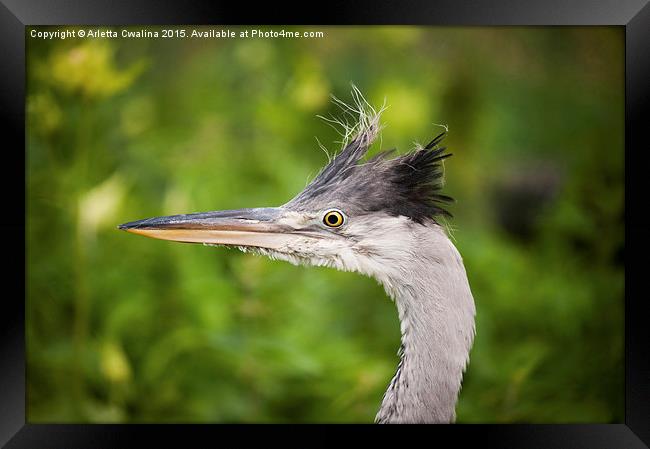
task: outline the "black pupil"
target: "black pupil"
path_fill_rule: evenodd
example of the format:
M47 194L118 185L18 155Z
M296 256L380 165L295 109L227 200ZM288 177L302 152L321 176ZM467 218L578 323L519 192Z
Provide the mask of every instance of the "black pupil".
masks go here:
M332 225L336 225L338 222L338 217L334 214L330 214L327 219L328 223Z

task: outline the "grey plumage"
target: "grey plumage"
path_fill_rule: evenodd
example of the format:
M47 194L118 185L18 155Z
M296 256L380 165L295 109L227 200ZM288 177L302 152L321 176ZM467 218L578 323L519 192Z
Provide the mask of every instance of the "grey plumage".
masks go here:
M376 279L395 302L399 316L402 337L399 366L384 396L375 421L381 423L417 422L428 423L447 423L455 421L455 406L474 337L475 306L461 257L438 219L449 214L442 206L452 200L440 192L442 185L442 161L449 155L439 146L443 133L428 144L404 155L391 158L392 152L384 152L366 161L362 160L379 131L379 113L370 107L355 88L353 94L357 103L348 109L358 114L356 126L346 129L344 148L301 193L284 205L276 208L248 209L170 216L127 223L119 228L151 237L179 241L232 246L296 264L327 266L346 271L355 271ZM335 218L328 223L327 217L332 214Z
M359 132L330 163L326 165L312 182L298 195L284 207L295 210L312 210L318 205L329 203L343 203L350 213L386 212L394 216L406 216L419 223L441 216L452 216L443 208L444 204L454 201L449 197L439 192L442 187L442 161L452 155L444 152L446 148L438 146L446 134L441 133L425 146L407 154L390 159L396 150L384 151L367 161L360 163L379 131L379 114L359 100L356 110L359 114Z

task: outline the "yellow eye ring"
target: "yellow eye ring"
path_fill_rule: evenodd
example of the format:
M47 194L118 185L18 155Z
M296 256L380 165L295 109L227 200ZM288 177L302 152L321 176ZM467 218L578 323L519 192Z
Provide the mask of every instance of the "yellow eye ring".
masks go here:
M344 216L340 211L336 210L331 210L326 212L323 218L323 222L326 226L334 228L339 227L344 223Z

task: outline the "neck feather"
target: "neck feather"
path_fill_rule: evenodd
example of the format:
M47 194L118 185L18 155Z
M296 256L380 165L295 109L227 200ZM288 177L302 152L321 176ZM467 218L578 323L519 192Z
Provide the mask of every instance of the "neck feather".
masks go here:
M464 370L467 364L475 330L474 326L475 306L461 257L442 229L437 226L421 226L417 240L419 244L416 251L411 251L412 258L408 266L399 267L396 274L383 277L379 279L395 302L398 310L402 336L399 367L384 396L376 421L380 423L404 422L449 423L455 421L455 408ZM407 282L403 281L407 273Z

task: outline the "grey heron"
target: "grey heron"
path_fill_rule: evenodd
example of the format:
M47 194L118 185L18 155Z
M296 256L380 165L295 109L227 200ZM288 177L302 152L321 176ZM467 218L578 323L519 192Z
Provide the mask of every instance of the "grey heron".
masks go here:
M375 278L395 302L399 317L401 334L398 368L385 393L375 421L379 423L450 423L455 421L455 408L475 332L475 305L461 256L448 236L440 218L451 215L442 207L452 199L442 194L443 160L451 155L440 145L444 132L427 144L400 156L388 150L366 160L362 160L380 131L379 113L354 88L355 106L348 106L347 113L355 113L356 124L347 128L343 148L298 195L282 206L196 213L151 218L123 224L118 227L132 233L159 239L219 246L230 246L298 264L332 267L339 270L352 271Z

